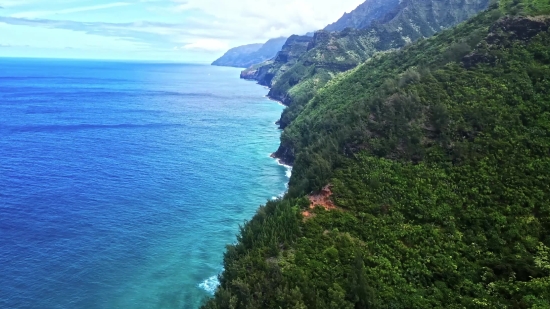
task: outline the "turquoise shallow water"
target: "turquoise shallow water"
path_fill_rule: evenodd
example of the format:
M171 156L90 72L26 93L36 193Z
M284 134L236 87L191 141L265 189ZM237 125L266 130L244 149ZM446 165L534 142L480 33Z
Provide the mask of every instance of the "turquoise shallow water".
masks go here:
M259 205L285 191L288 171L268 156L278 147L280 133L274 124L283 107L264 98L267 90L252 83L239 80L237 69L192 65L46 60L2 59L0 63L0 253L0 308L196 308L215 286L226 244L234 242L239 224L253 216Z

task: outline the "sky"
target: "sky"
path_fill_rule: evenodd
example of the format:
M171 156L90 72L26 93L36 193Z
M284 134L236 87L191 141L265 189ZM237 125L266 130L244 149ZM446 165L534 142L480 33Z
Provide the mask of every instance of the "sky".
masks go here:
M0 57L24 57L69 58L194 62L206 63L213 61L230 48L246 44L265 42L271 38L301 34L321 29L357 7L365 0L172 0L0 0Z

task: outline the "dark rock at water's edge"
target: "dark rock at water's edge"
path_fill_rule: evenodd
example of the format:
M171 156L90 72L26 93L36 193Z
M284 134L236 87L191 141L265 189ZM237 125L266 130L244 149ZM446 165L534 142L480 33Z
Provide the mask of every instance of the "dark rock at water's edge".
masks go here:
M282 47L286 40L283 36L279 38L272 39L263 44L254 44L237 47L230 50L220 58L213 62L212 65L219 66L226 66L242 68L247 68L255 64L260 63L266 60L273 58Z
M276 159L282 164L289 166L293 165L295 160L295 156L294 151L292 147L286 147L282 142L281 144L276 152L272 154L272 157Z

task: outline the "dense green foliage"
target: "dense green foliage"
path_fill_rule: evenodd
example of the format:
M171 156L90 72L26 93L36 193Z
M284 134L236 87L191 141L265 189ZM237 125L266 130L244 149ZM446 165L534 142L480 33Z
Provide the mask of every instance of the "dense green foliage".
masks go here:
M202 308L351 308L550 308L550 30L550 17L525 17L546 12L548 1L530 0L510 2L503 0L501 4L461 25L399 51L377 55L363 65L331 81L309 102L283 134L283 146L297 158L288 195L282 200L270 202L259 210L256 216L242 228L238 244L229 246L225 258L225 269L217 294ZM331 183L333 199L339 210L328 211L318 207L310 219L302 219L301 210L309 206L306 194Z
M418 130L424 123L417 123L415 128L407 125L413 118L426 119L427 108L421 108L416 92L414 96L407 87L411 84L416 85L423 77L426 82L434 76L433 72L449 75L453 74L451 70L461 70L458 66L447 65L460 60L474 48L489 33L489 26L501 16L498 10L492 10L452 30L442 32L433 39L425 40L399 51L387 54L380 54L352 71L329 84L308 104L293 124L284 131L282 137L282 148L292 149L295 157L287 161L295 161L295 176L291 181L292 195L300 195L318 188L327 182L331 171L339 165L339 157L331 155L342 150L354 152L368 142L374 153L381 156L393 155L398 157L398 153L389 154L399 141L395 138L410 138L413 133L416 139L423 140L422 134L430 133L430 130ZM407 113L399 113L392 115L385 109L390 108L390 113L394 108L391 104L384 104L390 97L393 102L408 107ZM425 103L437 102L442 103L442 92L430 92L437 98L424 98ZM394 128L378 125L380 124L394 126ZM323 159L311 159L317 155ZM377 121L373 117L384 117Z

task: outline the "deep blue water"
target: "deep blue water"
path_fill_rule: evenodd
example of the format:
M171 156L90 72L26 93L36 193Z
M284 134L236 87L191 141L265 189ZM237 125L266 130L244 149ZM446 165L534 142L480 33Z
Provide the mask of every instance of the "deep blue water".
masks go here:
M220 272L225 244L234 243L239 224L252 217L260 204L284 192L288 172L268 155L277 148L280 133L274 124L283 107L264 98L266 90L252 83L238 80L238 69L194 65L51 60L0 59L0 308L196 308L215 284L215 276Z

